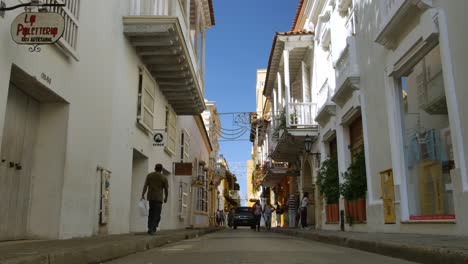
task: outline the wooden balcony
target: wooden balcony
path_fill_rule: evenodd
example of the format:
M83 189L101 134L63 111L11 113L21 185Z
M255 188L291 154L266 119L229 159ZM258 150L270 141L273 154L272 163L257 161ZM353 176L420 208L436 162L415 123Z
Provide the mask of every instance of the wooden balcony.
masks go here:
M131 0L131 10L129 15L123 18L124 28L124 33L156 81L160 89L178 115L193 115L201 113L205 109L204 96L203 71L200 65L198 56L203 56L198 51L190 35L190 22L187 8L182 6L180 1L162 0Z

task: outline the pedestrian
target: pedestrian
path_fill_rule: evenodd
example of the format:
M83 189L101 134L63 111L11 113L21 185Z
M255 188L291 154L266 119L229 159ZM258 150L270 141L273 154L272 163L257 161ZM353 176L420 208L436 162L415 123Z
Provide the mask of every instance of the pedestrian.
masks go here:
M259 231L260 231L260 225L262 213L262 207L260 203L260 199L259 201L258 199L252 207L252 213L254 214L256 230Z
M308 228L307 221L307 206L309 205L308 194L309 196L308 192L305 192L301 201L300 208L301 214L301 224L304 229Z
M266 204L264 208L263 213L266 229L269 230L271 229L271 220L272 214L275 210L275 209L270 203Z
M217 226L221 226L221 221L222 223L221 216L221 210L218 209L215 214L216 222Z
M225 222L225 217L224 210L220 210L220 222L221 220L220 226L224 226Z
M300 193L298 192L297 191L295 195L296 201L296 212L295 223L295 227L299 227L299 223L301 218L300 217L300 212L301 214L300 207Z
M233 222L234 218L235 210L234 208L231 208L229 213L228 214L228 225L229 227L233 227Z
M147 199L149 202L148 229L148 234L154 235L158 228L161 217L162 203L167 203L168 195L168 182L166 178L162 174L163 170L163 166L160 164L155 164L155 172L149 173L146 178L144 185L142 194L141 199L145 199L145 195L148 190ZM163 195L163 190L164 192L164 198Z
M281 216L284 212L284 208L280 205L278 201L277 200L275 204L276 206L276 211L275 209L276 215L276 217L277 227L281 227Z
M288 210L289 226L290 228L294 228L295 226L296 217L297 211L297 205L296 198L294 194L291 194L288 200L287 201Z

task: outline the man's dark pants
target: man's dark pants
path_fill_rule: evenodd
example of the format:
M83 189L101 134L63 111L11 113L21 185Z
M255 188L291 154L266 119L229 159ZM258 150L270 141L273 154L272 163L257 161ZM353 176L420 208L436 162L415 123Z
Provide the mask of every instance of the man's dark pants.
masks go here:
M161 217L162 206L162 202L158 201L150 200L149 203L149 207L148 226L148 230L151 232L156 232L156 230L159 225L159 224Z

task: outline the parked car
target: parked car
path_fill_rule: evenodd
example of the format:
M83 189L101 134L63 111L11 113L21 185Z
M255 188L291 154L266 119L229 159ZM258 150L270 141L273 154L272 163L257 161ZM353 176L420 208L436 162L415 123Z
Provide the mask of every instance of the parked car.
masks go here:
M239 226L250 226L252 229L255 228L255 218L252 212L250 207L237 207L234 214L233 228L235 229Z

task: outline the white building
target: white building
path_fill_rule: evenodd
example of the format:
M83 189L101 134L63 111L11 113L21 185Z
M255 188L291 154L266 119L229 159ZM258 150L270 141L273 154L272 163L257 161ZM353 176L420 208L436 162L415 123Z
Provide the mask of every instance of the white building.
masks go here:
M212 148L200 114L204 109L205 30L214 25L212 0L146 0L91 1L69 0L63 9L54 8L66 18L66 32L58 44L41 47L42 52L30 53L27 47L18 45L11 40L10 31L11 22L22 10L9 11L0 17L0 201L0 240L39 238L65 238L146 230L145 218L139 216L137 208L145 175L153 170L155 163L162 163L168 174L170 189L169 202L163 206L162 229L208 226L208 204L206 169ZM173 163L182 161L194 164L192 172L188 177L174 176ZM168 134L165 147L153 146L152 133L157 128ZM200 176L204 179L204 186L191 188L192 178Z
M463 70L468 57L463 48L468 42L464 32L468 23L463 13L468 7L467 1L353 0L301 0L292 30L288 33L278 34L278 39L286 39L285 48L277 49L284 54L275 56L276 45L271 55L270 65L275 65L277 59L279 67L297 64L298 56L291 56L294 48L288 50L287 39L296 36L295 46L303 39L306 31L313 37L311 59L300 58L311 70L308 82L311 88L303 91L306 96L310 91L311 101L318 109L315 119L319 127L311 153L320 153L322 162L333 156L338 160L338 177L340 184L345 182L343 175L354 162L356 154L364 149L367 190L364 195L365 211L355 212L341 195L336 206L326 206L322 198L316 193L316 227L324 229L336 230L340 228L339 210L359 218L351 227L346 223L345 230L376 232L403 232L437 234L467 235L467 210L463 206L467 199L468 173L466 167L468 146L466 142L468 119L460 113L467 112L462 101L468 97L466 86L468 80ZM295 155L303 154L301 176L303 189L305 180L315 183L317 172L315 167L307 168L307 163L313 164L315 156L296 150ZM293 88L281 93L279 105L294 105ZM294 87L294 81L285 74L281 83ZM281 87L276 94L272 93L271 98L276 102ZM270 91L274 86L267 81L266 92ZM281 102L284 96L286 103Z

